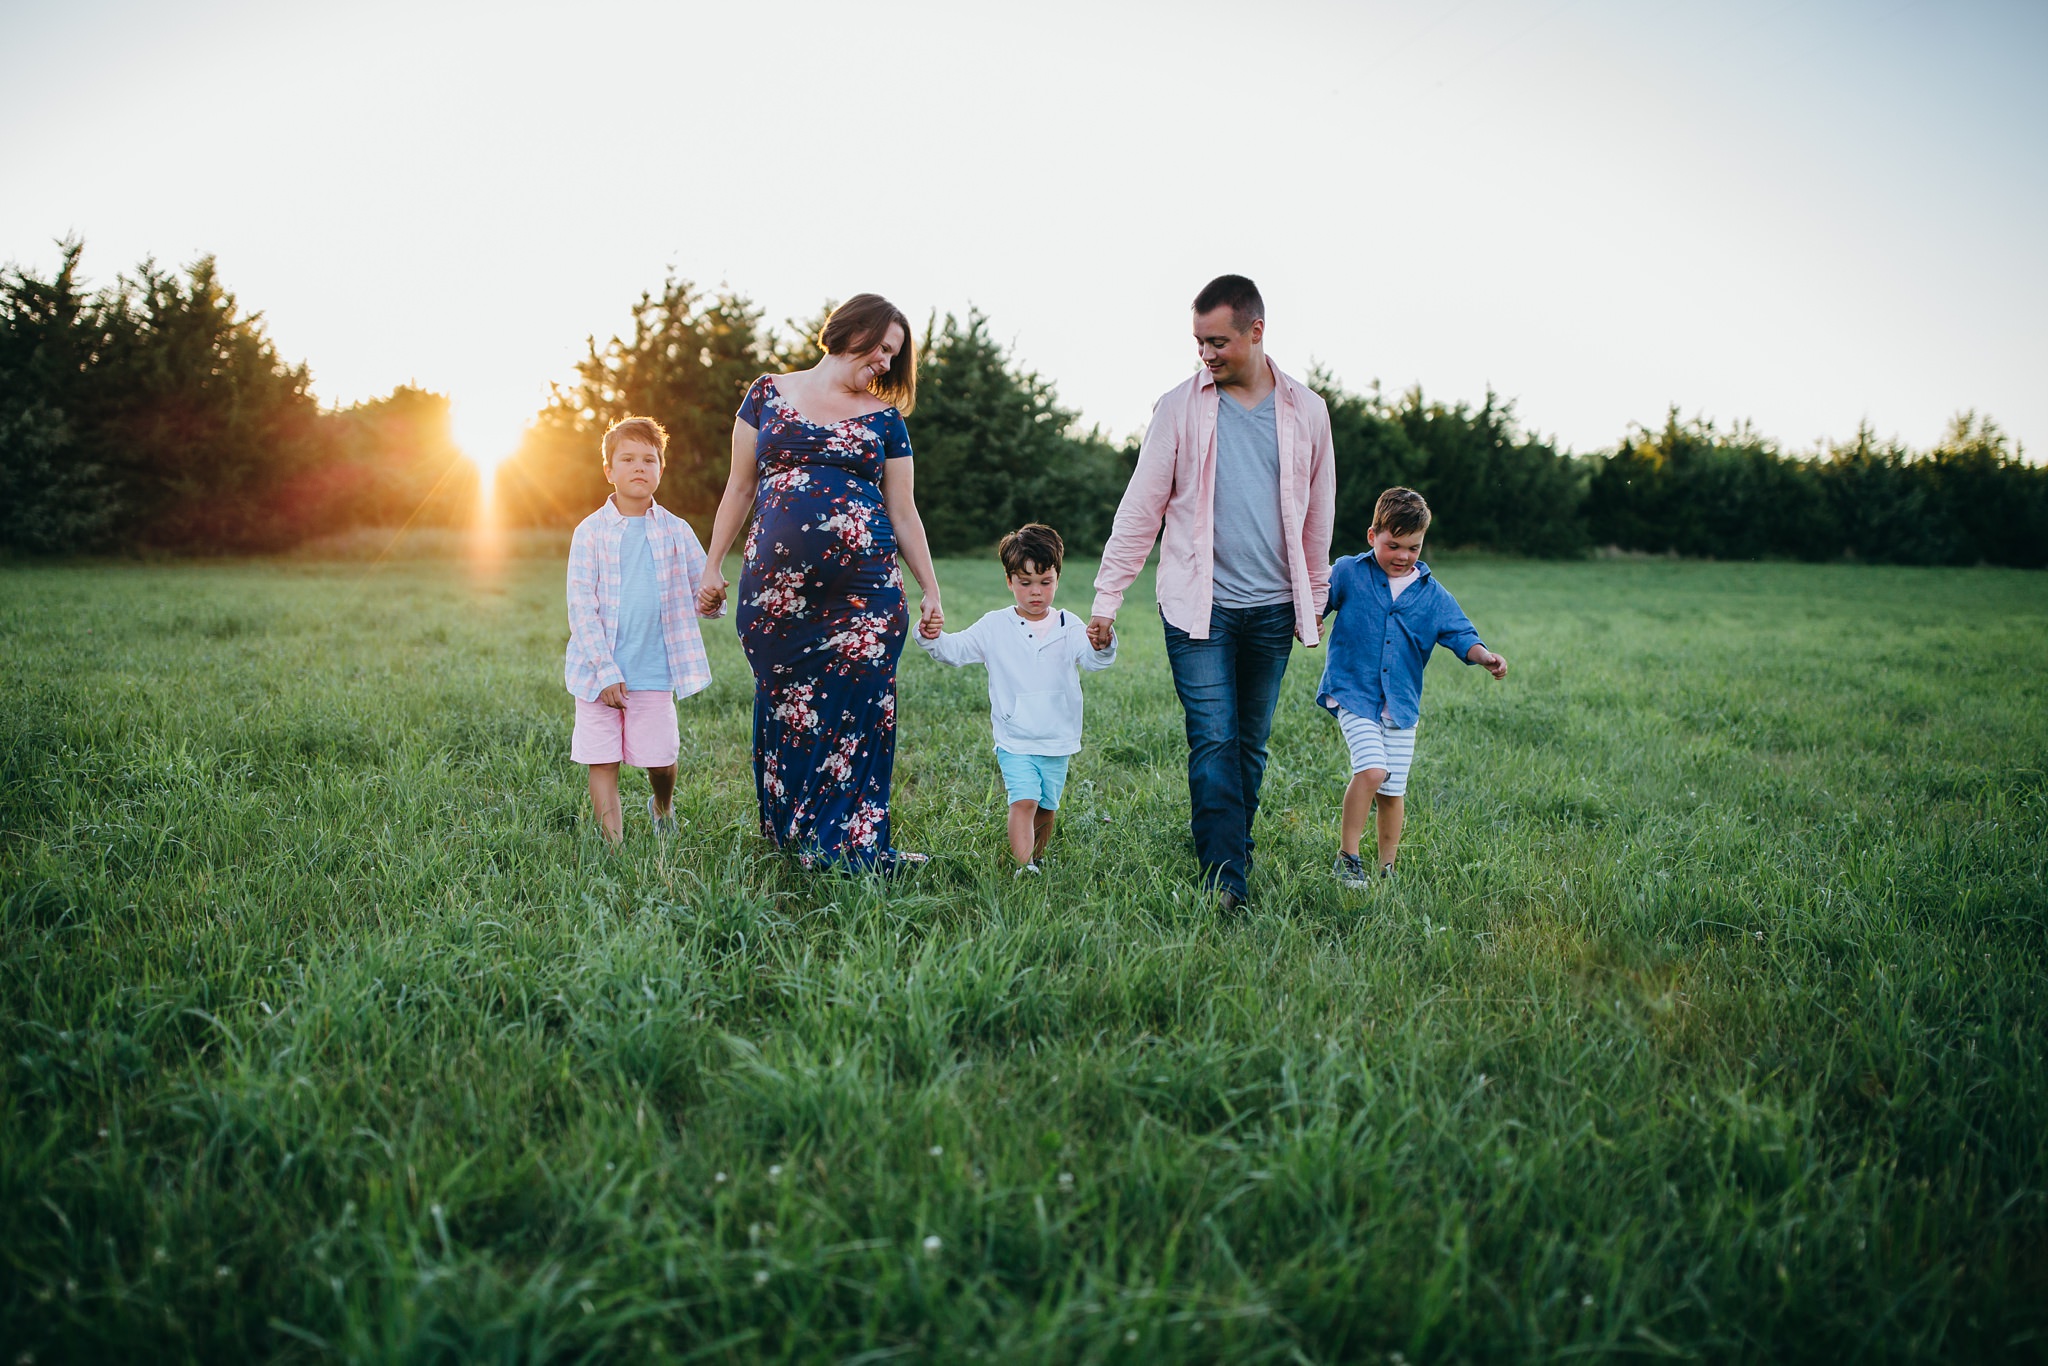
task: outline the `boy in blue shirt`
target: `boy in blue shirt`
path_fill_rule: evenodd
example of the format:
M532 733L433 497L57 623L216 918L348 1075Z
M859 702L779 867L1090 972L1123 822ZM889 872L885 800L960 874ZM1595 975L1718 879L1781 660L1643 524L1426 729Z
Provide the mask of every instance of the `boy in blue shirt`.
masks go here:
M1367 553L1341 558L1332 566L1327 611L1339 614L1327 638L1328 655L1317 698L1336 717L1349 748L1353 775L1343 801L1340 850L1331 872L1349 889L1371 884L1359 851L1364 827L1377 802L1377 858L1382 876L1392 876L1403 826L1405 785L1412 762L1424 669L1434 646L1442 645L1469 664L1480 664L1497 680L1508 671L1505 659L1487 648L1450 593L1435 581L1420 556L1431 513L1421 494L1398 486L1383 493L1376 504Z

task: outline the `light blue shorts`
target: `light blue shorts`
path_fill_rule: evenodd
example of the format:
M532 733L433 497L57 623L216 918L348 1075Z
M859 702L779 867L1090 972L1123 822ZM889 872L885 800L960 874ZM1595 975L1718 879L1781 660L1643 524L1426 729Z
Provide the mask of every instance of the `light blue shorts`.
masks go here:
M1035 801L1042 811L1057 810L1067 776L1070 756L1044 756L1013 753L998 747L995 751L1011 804L1028 800Z

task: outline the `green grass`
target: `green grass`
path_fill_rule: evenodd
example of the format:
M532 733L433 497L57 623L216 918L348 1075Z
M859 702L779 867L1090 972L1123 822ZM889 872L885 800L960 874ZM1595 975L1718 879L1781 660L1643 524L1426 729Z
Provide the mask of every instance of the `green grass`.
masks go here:
M1503 685L1442 658L1431 669L1399 887L1346 894L1327 876L1345 767L1335 727L1312 706L1319 654L1296 658L1277 723L1251 915L1219 921L1193 889L1180 723L1146 584L1132 594L1118 666L1088 680L1089 726L1045 880L1009 878L981 673L903 659L896 832L935 864L897 886L801 873L753 835L748 673L727 625L711 631L715 686L683 706L682 836L661 849L638 819L620 856L599 847L567 748L559 561L534 555L488 573L456 559L0 569L0 1342L21 1360L1411 1362L1595 1358L2039 1360L2048 1349L2048 894L2048 579L2014 571L1447 559L1437 568L1514 670ZM1004 600L991 562L941 566L955 625ZM1063 602L1084 610L1093 565L1073 564Z

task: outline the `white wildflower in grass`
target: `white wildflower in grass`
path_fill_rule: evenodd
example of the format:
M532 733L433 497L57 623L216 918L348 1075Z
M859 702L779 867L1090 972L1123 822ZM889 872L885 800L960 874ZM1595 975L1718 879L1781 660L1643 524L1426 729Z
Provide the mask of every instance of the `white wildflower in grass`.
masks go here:
M167 1263L169 1259L167 1249L159 1245L152 1253L152 1258L153 1262L159 1265Z
M714 1174L714 1184L722 1184L726 1182L728 1178L724 1171L719 1171Z
M756 1270L753 1277L754 1283L757 1287L767 1285L770 1279L770 1272L764 1269Z
M768 1178L772 1181L779 1181L784 1169L780 1164L772 1164L767 1170Z
M224 1264L216 1266L215 1273L217 1279L225 1279L230 1277L232 1273L230 1268Z
M943 1145L933 1144L928 1151L930 1156L936 1158L942 1156L944 1152Z
M605 1169L607 1172L611 1172L615 1170L615 1164L611 1162L607 1162L605 1165Z
M1136 1344L1139 1335L1135 1329L1127 1329L1123 1336L1125 1344Z
M935 1256L940 1252L943 1246L943 1241L937 1234L925 1236L922 1246L927 1255Z
M1594 1297L1589 1293L1582 1295L1581 1303L1581 1307L1588 1308L1593 1306L1595 1302Z
M1069 1171L1063 1171L1058 1174L1058 1184L1064 1189L1072 1189L1075 1179L1073 1173Z
M99 1138L107 1138L110 1132L108 1128L103 1127L98 1129L97 1133Z

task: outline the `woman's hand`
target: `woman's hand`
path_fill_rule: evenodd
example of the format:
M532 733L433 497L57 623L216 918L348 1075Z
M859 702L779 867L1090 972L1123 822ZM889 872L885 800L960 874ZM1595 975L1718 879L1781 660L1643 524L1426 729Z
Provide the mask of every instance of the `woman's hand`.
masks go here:
M942 632L944 616L939 598L934 594L923 597L921 606L918 627L919 634L926 639L936 639Z
M708 563L701 578L696 598L698 614L704 617L722 616L727 593L727 582L715 564Z

